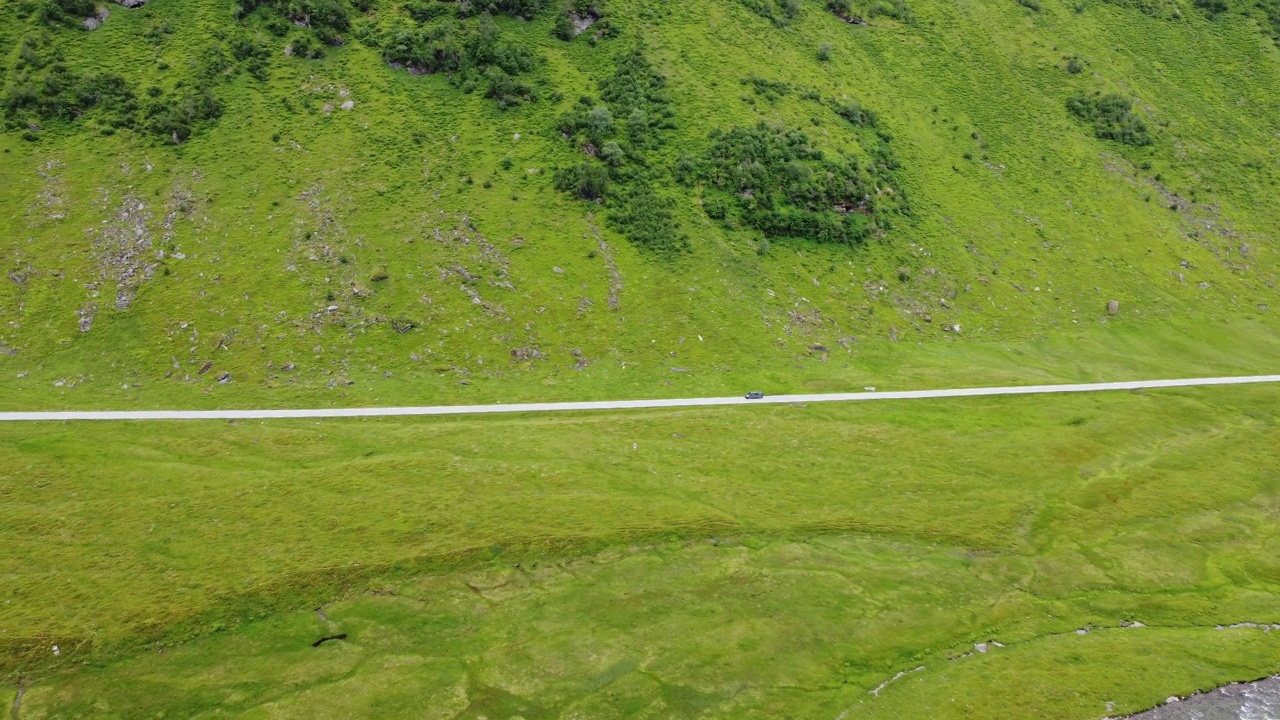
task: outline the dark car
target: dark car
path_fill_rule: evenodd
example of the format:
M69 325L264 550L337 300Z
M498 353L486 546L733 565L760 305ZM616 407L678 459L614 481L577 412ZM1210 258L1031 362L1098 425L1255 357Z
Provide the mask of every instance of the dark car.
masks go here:
M762 399L765 395L760 391L751 391L746 394L745 399Z

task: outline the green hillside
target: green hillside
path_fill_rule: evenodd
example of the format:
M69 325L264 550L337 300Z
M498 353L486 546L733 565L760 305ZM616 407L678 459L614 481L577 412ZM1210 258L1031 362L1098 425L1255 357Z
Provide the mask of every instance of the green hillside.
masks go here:
M1280 5L1270 0L234 0L10 0L0 13L0 410L345 406L640 398L1276 373L1279 353ZM1109 396L840 407L318 423L15 425L0 428L0 669L18 716L780 717L1100 717L1280 670L1280 576L1276 566L1280 425L1276 388L1258 387Z
M1280 70L1274 45L1249 12L1169 7L1153 13L1103 3L1029 9L1011 2L911 6L903 23L880 8L854 8L870 25L852 25L808 2L781 28L736 2L617 3L601 8L607 27L564 42L553 35L563 9L549 5L529 21L501 14L456 20L448 3L418 3L441 18L387 1L345 11L348 30L298 29L266 2L237 23L229 3L152 1L138 10L116 7L92 33L11 3L2 18L9 131L2 136L5 263L2 402L10 408L261 403L345 403L675 394L745 387L858 386L922 355L893 345L988 347L1052 337L1149 336L1176 322L1206 325L1274 318L1276 173ZM480 41L482 23L494 49L513 56L515 99L494 99L491 81L464 48L458 71L397 70L384 59L431 55L432 28L453 48ZM1071 112L1083 93L1086 112L1114 93L1151 144L1099 139L1107 124ZM606 185L597 201L577 199L585 171ZM284 51L305 40L324 56L313 61ZM602 131L587 126L596 107L611 120Z

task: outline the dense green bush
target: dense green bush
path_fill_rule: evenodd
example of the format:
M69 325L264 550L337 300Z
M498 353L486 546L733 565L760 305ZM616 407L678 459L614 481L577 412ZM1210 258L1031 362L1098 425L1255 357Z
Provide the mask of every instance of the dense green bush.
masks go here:
M175 143L186 142L199 124L218 118L222 112L222 106L209 88L192 88L184 91L180 91L173 97L167 96L157 99L149 105L145 113L146 129Z
M614 137L616 128L613 113L607 105L597 103L591 96L581 96L572 108L559 119L558 127L562 135L579 145L588 145L599 148L608 139Z
M608 216L608 223L641 249L661 254L668 255L684 251L689 248L688 238L679 229L670 208L671 203L658 195L648 181L642 179L628 185L622 192L616 203L616 207Z
M406 0L402 6L407 14L417 22L427 22L441 18L451 14L451 5L434 0Z
M800 0L740 0L741 4L752 12L768 20L777 27L787 27L800 13Z
M459 4L459 13L463 15L472 14L504 14L527 19L534 17L547 3L543 0L462 0Z
M564 192L571 192L583 199L590 200L602 199L608 190L610 183L609 173L608 169L598 163L587 161L573 166L557 169L553 175L553 183L557 190Z
M112 127L126 127L134 122L137 105L134 89L121 76L107 72L79 75L68 68L61 51L47 32L26 36L20 43L15 62L0 100L10 127L20 127L29 123L61 120L72 121L91 112Z
M644 53L643 45L636 44L615 55L613 73L600 81L600 101L584 95L559 119L558 128L564 137L593 157L574 166L557 170L554 179L556 188L585 199L605 201L609 209L608 222L637 246L649 251L666 254L688 248L688 241L681 233L667 202L661 199L653 188L665 178L663 168L650 166L648 151L662 143L660 131L674 128L665 78L652 67Z
M615 72L600 82L601 98L608 106L615 118L627 118L627 136L635 149L653 146L660 142L659 130L674 129L674 114L671 109L665 78L652 67L644 53L644 47L638 44L615 55Z
M768 236L804 237L821 242L853 244L865 239L877 228L877 214L905 211L905 201L891 172L896 162L862 163L852 155L830 158L814 147L804 132L762 122L754 127L739 127L723 133L713 132L711 146L697 176L733 200L743 221ZM723 199L718 197L703 205L709 215L724 217Z
M14 128L59 121L72 122L92 117L109 133L121 128L133 128L151 133L166 141L179 143L188 139L201 124L219 117L222 108L213 91L216 84L243 67L260 76L265 72L266 49L255 39L233 33L225 45L217 39L205 46L192 57L190 74L177 82L172 90L167 92L156 86L148 87L143 102L139 100L135 86L119 75L109 72L97 72L81 75L69 69L53 36L46 31L27 36L20 42L14 63L0 98L7 126Z
M1111 94L1090 96L1080 93L1068 98L1066 105L1068 111L1080 120L1091 123L1098 138L1114 140L1127 144L1138 146L1144 146L1152 143L1152 137L1145 123L1140 116L1133 112L1133 103L1127 98L1118 94Z
M873 110L863 107L856 99L842 100L832 99L829 105L835 113L856 126L874 127L878 121L878 115Z
M750 86L755 94L762 97L772 104L776 104L781 97L787 95L791 92L791 87L784 82L778 81L773 81L753 76L741 80L742 84Z
M534 89L516 77L533 70L536 58L527 48L504 40L492 16L486 11L474 22L449 19L434 25L423 25L402 17L381 30L362 36L365 41L382 49L384 58L391 64L405 66L415 71L427 73L449 73L454 84L468 91L476 87L480 78L486 82L485 96L497 101L502 109L537 99Z
M297 24L314 29L335 32L344 32L350 28L350 19L345 5L339 0L237 0L233 10L238 18L244 18L261 8L282 15Z
M483 72L488 85L485 97L496 100L500 109L505 109L535 100L536 96L533 89L497 65L491 65Z
M35 9L39 21L47 23L72 22L95 15L97 9L94 0L40 0Z
M342 44L343 36L351 27L350 15L344 0L236 0L232 10L237 19L244 20L256 14L267 29L274 35L283 36L295 28L302 28L302 33L314 37L304 40L296 37L291 43L295 54L303 57L316 58L324 56L322 45Z
M232 35L228 40L228 45L234 58L241 63L245 70L258 80L263 81L267 80L267 72L271 55L271 49L264 41L247 33L241 32Z
M571 41L576 35L576 30L572 20L568 13L559 13L556 17L553 26L553 36L565 41Z

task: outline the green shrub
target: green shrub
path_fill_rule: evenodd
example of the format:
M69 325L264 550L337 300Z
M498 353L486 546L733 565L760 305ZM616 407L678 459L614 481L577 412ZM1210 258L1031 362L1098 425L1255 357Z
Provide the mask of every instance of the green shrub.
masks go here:
M20 127L34 121L46 122L56 120L73 121L86 115L98 118L111 127L125 127L135 125L138 106L134 89L123 77L109 72L99 72L80 76L68 68L62 54L46 32L25 37L20 44L17 59L0 99L0 103L11 126Z
M643 45L637 44L618 53L614 59L615 70L612 74L600 82L601 97L617 117L632 117L633 112L638 109L644 112L646 126L642 128L628 128L633 135L638 134L649 140L652 131L675 128L672 120L674 115L670 108L670 100L666 87L666 79L652 67L644 53Z
M58 21L77 20L94 16L97 10L95 0L45 0L38 11L42 10L46 21Z
M1256 0L1256 9L1261 13L1262 17L1260 23L1270 34L1275 41L1280 42L1280 0Z
M611 140L604 143L598 152L598 157L607 164L614 167L620 166L624 161L626 156L625 152L617 142Z
M800 0L740 0L741 4L752 12L766 19L779 28L787 27L800 13Z
M1151 135L1143 119L1132 111L1133 102L1118 94L1088 96L1081 93L1068 98L1066 105L1069 112L1080 120L1092 123L1096 137L1138 146L1150 145L1153 141Z
M820 44L817 50L817 57L819 61L825 62L830 60L832 49L831 44L823 42L825 43Z
M584 95L559 119L558 128L563 136L597 158L554 171L554 184L557 189L590 200L607 200L609 223L638 247L664 255L687 249L688 241L680 232L668 203L657 195L652 187L664 179L662 169L650 166L646 150L661 143L660 131L674 128L665 78L654 69L645 56L643 46L637 43L615 55L613 72L600 81L601 101ZM677 178L689 179L695 175L691 159L683 155L676 167Z
M407 22L402 18L369 35L368 42L381 48L386 62L426 73L448 73L452 84L467 92L477 89L482 79L485 84L485 96L494 99L501 109L536 100L536 92L516 76L532 71L536 59L527 48L504 40L492 16L486 11L473 23L448 20L435 25L421 25Z
M495 64L486 69L484 75L488 85L485 97L496 100L500 109L506 109L537 99L534 90Z
M713 199L705 202L703 208L708 217L718 220L723 220L727 215L727 206L723 200L717 199Z
M285 18L296 25L312 29L320 33L322 37L332 37L337 33L347 31L350 27L350 20L345 5L339 0L238 0L233 10L237 18L247 17L260 9Z
M603 198L608 190L610 182L608 169L598 163L587 161L571 167L557 169L553 176L553 182L556 189L562 192L571 192L583 199L596 200Z
M878 121L878 116L874 111L864 107L855 99L841 101L837 100L831 100L831 109L838 115L856 126L874 127Z
M648 181L637 181L629 186L622 194L616 207L608 216L609 224L640 248L660 254L668 255L685 251L689 248L688 237L681 233L670 209L670 203L658 196Z
M271 50L266 43L255 37L243 32L233 34L228 42L233 57L243 64L244 68L255 78L261 81L267 80L267 72L271 55Z
M1022 6L1036 12L1040 12L1042 8L1041 4L1039 0L1017 0L1017 3Z
M556 16L553 27L553 36L564 41L571 41L576 35L576 29L570 16L566 13L561 13Z
M451 9L449 5L433 0L406 0L402 7L409 16L419 23L429 22L449 15Z
M529 19L537 15L546 4L545 0L470 0L470 3L460 3L460 13L466 14L471 13L504 14L522 18ZM461 9L462 4L470 4L470 9Z
M768 236L804 237L821 242L853 244L867 238L877 227L874 218L878 213L903 212L906 202L891 173L896 161L864 165L855 157L826 158L802 131L761 123L753 127L736 128L725 133L714 133L701 178L736 201L743 220Z
M324 57L324 46L312 33L300 32L290 40L289 45L290 51L294 56L306 59L318 59Z
M742 84L751 86L755 94L763 97L772 104L776 104L781 96L788 95L791 91L791 87L784 82L778 81L772 81L757 77L752 76L741 80Z
M167 97L152 103L146 110L146 129L175 143L186 142L199 124L218 118L222 112L222 107L210 89L191 88L175 97Z

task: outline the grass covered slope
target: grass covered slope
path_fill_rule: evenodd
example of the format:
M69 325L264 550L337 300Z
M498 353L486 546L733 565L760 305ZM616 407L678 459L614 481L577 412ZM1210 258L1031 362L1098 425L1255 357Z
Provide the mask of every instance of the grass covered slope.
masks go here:
M1107 701L1123 712L1221 682L1272 674L1280 661L1280 635L1237 623L1277 623L1276 506L1280 432L1275 389L1261 386L1041 398L1016 398L531 418L150 425L104 423L88 446L76 426L0 427L0 540L6 548L0 635L7 670L24 676L24 716L114 712L136 715L258 711L296 717L340 701L357 713L405 714L397 692L444 717L472 717L490 702L525 717L698 714L727 717L933 715L956 697L955 716L1101 717ZM922 667L874 695L868 693L898 673ZM346 633L348 638L310 647L319 638Z
M7 407L337 403L700 393L768 381L769 389L860 385L877 371L874 357L912 365L915 342L981 355L1042 338L1162 338L1161 349L1225 321L1248 322L1255 338L1274 331L1278 55L1245 7L1208 17L1193 6L1159 16L1109 4L912 3L904 21L855 7L872 25L851 25L818 3L800 3L780 27L737 1L617 2L594 11L605 18L569 43L554 36L565 9L550 4L525 21L519 8L454 20L452 4L377 2L348 7L346 28L282 26L270 2L237 20L223 1L151 2L137 10L115 7L98 30L53 29L11 3L0 16L10 106L34 71L21 68L26 54L61 53L70 86L94 88L89 99L59 96L64 117L28 104L7 111L11 130L0 135L0 229L10 281L0 286L0 397ZM963 361L939 372L973 379Z

